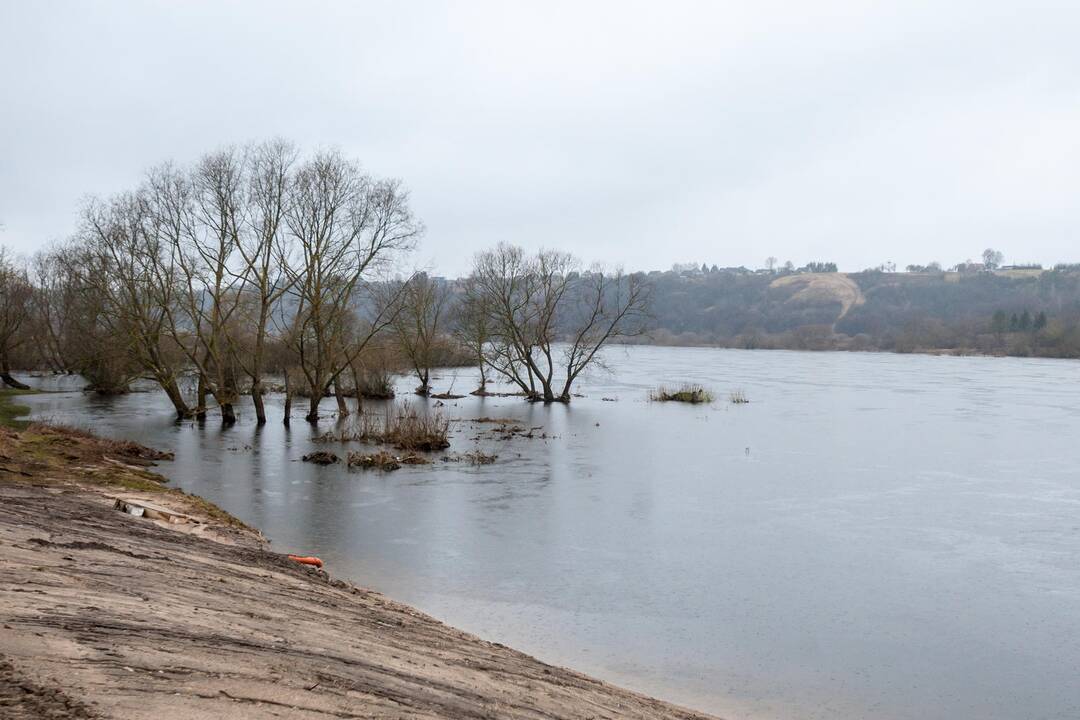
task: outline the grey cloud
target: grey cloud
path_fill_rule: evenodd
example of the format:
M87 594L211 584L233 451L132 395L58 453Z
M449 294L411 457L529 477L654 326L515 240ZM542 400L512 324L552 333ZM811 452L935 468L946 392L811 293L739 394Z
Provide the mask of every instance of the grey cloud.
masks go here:
M376 173L403 178L429 230L416 259L450 274L464 271L472 252L500 240L570 249L583 257L638 268L664 268L677 261L759 265L768 254L791 260L833 259L849 270L883 262L956 262L992 244L1013 260L1074 260L1080 208L1075 200L1080 179L1080 53L1073 38L1080 12L1072 3L968 2L552 3L9 3L0 5L0 85L3 89L0 172L0 241L25 252L70 232L81 195L111 193L137 183L145 168L166 158L187 161L216 146L282 134L307 147L338 145Z

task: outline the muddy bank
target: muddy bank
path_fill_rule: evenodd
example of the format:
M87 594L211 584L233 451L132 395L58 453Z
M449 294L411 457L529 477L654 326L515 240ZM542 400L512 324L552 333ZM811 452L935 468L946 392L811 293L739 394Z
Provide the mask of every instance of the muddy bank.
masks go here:
M22 433L6 431L0 437L0 642L0 717L215 718L701 718L705 717L542 662L502 646L480 640L375 593L345 583L270 551L260 536L199 499L162 488L134 449L97 447L92 440L32 428ZM113 508L115 496L147 498L191 517L182 524L132 517Z

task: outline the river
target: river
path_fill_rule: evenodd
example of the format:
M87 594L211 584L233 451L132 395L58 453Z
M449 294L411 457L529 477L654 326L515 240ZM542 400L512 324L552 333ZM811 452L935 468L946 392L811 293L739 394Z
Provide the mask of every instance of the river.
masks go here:
M322 556L330 570L476 634L649 694L733 718L1011 720L1080 718L1080 365L1070 361L873 354L632 347L608 351L609 370L591 373L570 406L529 404L518 398L464 398L430 409L455 418L515 418L535 436L498 440L487 423L452 422L452 453L479 449L499 456L491 466L439 462L389 473L299 462L314 447L311 435L338 427L331 417L314 430L297 415L288 430L281 423L281 397L268 401L269 425L256 429L250 405L241 406L238 425L175 423L168 400L156 391L105 399L81 394L74 379L30 378L39 387L70 390L21 398L37 416L175 451L176 460L159 468L175 485L205 497L264 532L278 549ZM648 402L651 387L682 381L700 381L717 395L704 407ZM437 372L434 388L465 393L476 385L469 369ZM407 393L413 382L401 380L399 397L418 407L426 402ZM744 390L749 404L731 404L727 394Z

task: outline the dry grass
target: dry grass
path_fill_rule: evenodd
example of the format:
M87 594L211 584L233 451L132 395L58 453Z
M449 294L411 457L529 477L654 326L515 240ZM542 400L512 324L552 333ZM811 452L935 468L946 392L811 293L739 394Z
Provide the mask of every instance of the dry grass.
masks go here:
M33 435L50 437L55 444L65 446L84 460L107 458L121 460L134 465L152 465L155 460L173 460L173 453L155 449L127 440L117 440L107 437L100 437L91 432L72 425L50 424L31 422L26 429Z
M742 389L730 392L729 399L732 404L748 404L750 401Z
M685 384L676 389L672 389L662 386L654 390L650 394L649 399L658 402L680 402L692 404L710 403L714 398L709 391L700 385L694 384Z
M391 445L400 450L430 452L443 450L449 447L448 433L450 421L441 413L419 414L406 402L393 407L388 407L383 415L372 413L363 413L357 416L354 427L351 431L329 432L313 438L313 442L365 442Z
M153 464L152 460L171 460L174 455L131 442L101 438L86 430L69 426L34 422L21 432L0 427L0 477L0 481L42 484L74 482L78 484L105 488L109 492L120 490L159 495L177 502L185 511L204 516L225 525L255 533L253 529L207 500L166 486L168 479L147 468Z
M395 412L388 411L383 430L382 441L402 450L421 451L435 451L447 449L450 444L448 438L449 420L440 413L419 415L406 404L402 404Z

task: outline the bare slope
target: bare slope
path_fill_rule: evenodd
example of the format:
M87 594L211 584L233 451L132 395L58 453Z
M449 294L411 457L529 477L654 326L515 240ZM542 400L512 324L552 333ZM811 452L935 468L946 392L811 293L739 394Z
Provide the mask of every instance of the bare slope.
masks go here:
M857 284L844 273L809 273L807 274L788 275L776 279L770 284L770 288L784 288L794 292L787 298L786 303L797 305L822 305L834 303L840 303L840 312L834 321L834 325L853 308L864 303L864 298Z

